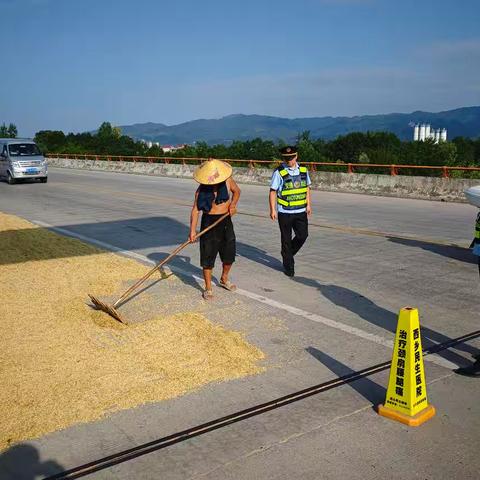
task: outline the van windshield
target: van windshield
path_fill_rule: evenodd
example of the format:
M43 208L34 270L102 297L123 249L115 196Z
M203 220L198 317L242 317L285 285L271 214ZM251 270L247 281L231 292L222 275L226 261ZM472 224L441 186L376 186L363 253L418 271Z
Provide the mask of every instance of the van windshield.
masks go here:
M14 144L8 144L9 152L10 156L40 156L41 153L36 144L32 143L18 143Z

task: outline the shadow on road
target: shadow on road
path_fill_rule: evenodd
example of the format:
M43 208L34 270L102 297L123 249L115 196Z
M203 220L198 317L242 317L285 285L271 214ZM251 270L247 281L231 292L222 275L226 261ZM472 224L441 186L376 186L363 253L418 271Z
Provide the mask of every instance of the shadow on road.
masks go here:
M354 381L348 384L356 391L375 406L384 402L386 394L386 389L380 385L365 377ZM323 352L313 347L309 347L305 350L323 364L339 377L355 373L354 370Z
M34 447L28 444L17 444L0 454L0 478L3 480L35 480L39 477L44 478L61 472L66 469L56 462L51 460L41 462L38 450Z
M244 257L252 261L260 264L277 271L283 271L283 266L281 261L277 258L270 255L264 250L242 242L237 242L237 254L242 257Z
M282 263L276 258L271 256L265 251L256 247L237 241L237 256L243 257L278 271L283 271ZM203 278L203 272L202 268L191 263L191 257L184 255L178 254L167 265L182 269L193 275ZM148 255L149 259L157 263L166 258L171 253L159 251ZM201 290L197 282L189 276L178 274L177 276L185 283ZM218 255L215 265L214 272L221 273L221 261ZM186 248L199 248L197 243ZM217 284L219 279L213 275L213 279ZM235 264L232 270L233 277L235 274Z
M477 257L468 249L453 245L443 245L410 239L406 239L395 237L387 237L390 242L416 248L420 248L427 251L452 259L463 262L475 264L477 263Z
M184 242L188 235L189 229L186 225L168 217L149 217L105 222L65 225L59 226L58 228L86 237L107 243L124 250L138 250L179 244ZM0 265L14 264L18 263L97 254L97 250L86 244L82 245L75 241L67 242L59 242L56 232L47 228L37 228L0 230Z
M295 281L309 287L315 288L326 298L336 305L352 312L368 322L395 334L397 325L398 318L396 314L378 305L368 298L354 291L347 288L331 284L323 284L316 280L303 277L294 277ZM421 326L423 348L425 349L436 344L449 341L451 338L428 327ZM464 366L469 362L462 356L450 350L445 350L437 354L459 366ZM458 344L454 348L470 355L474 355L480 353L478 349L467 344Z
M188 273L183 274L177 270L175 273L178 278L186 285L193 287L202 292L203 292L201 285L191 276L194 275L200 278L203 278L203 269L192 264L189 256L179 254L169 261L168 266L174 268L178 268ZM158 252L147 255L148 258L158 264L161 261L167 257L172 252ZM216 283L218 282L217 278L212 275L212 280ZM219 265L217 259L216 268L219 272Z

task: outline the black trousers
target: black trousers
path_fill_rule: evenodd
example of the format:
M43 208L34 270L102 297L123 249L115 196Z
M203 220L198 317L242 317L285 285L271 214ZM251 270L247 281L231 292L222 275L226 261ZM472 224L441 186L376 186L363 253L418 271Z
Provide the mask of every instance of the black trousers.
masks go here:
M281 252L283 260L283 265L285 270L290 273L294 273L294 256L298 252L305 242L308 236L308 220L306 212L298 213L284 213L278 212L278 219L281 235ZM292 239L292 229L296 236Z
M200 238L200 263L203 268L213 269L218 252L223 264L232 264L235 262L236 248L236 241L233 224L230 216L228 216L216 226L206 233ZM201 222L201 230L203 230L219 219L223 215L213 215L203 212Z

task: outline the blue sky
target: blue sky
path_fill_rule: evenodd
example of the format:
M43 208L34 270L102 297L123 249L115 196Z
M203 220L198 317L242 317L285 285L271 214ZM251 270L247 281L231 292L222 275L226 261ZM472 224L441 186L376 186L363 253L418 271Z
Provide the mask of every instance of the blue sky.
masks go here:
M435 111L480 104L480 6L478 0L401 0L235 0L0 0L3 66L0 70L0 122L16 123L22 135L30 136L40 129L82 131L94 129L104 120L118 125L152 121L169 125L200 118L216 118L233 113L258 114L292 117L356 115L424 110Z

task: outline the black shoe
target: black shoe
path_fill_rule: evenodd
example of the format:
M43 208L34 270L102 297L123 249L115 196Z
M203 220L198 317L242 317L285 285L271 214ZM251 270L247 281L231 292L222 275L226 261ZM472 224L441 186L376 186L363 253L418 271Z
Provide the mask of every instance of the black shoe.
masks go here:
M294 277L294 271L293 269L291 270L284 269L284 274L289 277Z
M480 378L480 360L477 360L476 362L466 367L458 368L460 369L455 370L455 373L465 376L472 377L476 377Z

